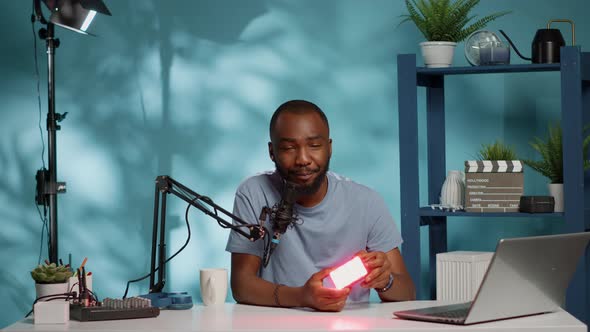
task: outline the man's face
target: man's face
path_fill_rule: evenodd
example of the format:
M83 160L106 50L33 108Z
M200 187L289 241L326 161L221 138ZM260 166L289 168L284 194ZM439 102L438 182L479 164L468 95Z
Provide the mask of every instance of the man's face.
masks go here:
M314 112L308 112L300 114L285 112L280 115L276 122L269 146L270 157L275 163L277 170L283 178L294 184L301 195L310 195L316 193L321 186L324 180L329 167L329 162L331 155L331 140L329 136L329 129L320 116Z

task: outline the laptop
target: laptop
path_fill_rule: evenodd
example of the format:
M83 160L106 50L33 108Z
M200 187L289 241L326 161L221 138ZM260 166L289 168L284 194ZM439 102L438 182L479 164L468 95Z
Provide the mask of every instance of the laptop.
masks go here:
M551 312L564 306L566 290L590 239L590 232L504 239L498 242L495 252L474 299L470 302L394 312L394 316L407 319L464 325Z

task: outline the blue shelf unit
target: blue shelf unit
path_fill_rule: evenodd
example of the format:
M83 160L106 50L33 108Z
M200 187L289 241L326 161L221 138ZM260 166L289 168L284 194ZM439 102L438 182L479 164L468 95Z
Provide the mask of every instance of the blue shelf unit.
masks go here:
M446 176L445 145L445 77L451 75L473 75L500 74L521 75L532 72L557 72L561 81L561 122L563 130L564 193L565 209L564 213L535 214L534 218L563 219L565 232L577 232L590 231L590 219L585 216L585 198L590 197L590 177L585 181L582 150L583 140L583 124L588 123L590 116L590 53L582 52L578 45L561 48L561 64L541 64L436 68L417 67L415 54L400 54L397 59L399 120L401 225L403 239L402 252L410 274L418 286L421 274L420 226L428 227L429 241L429 294L425 294L418 289L418 299L434 299L436 294L436 253L447 252L447 217L491 217L490 221L499 218L521 218L534 216L528 213L483 213L447 212L420 206L418 138L418 88L426 88L427 183L429 204L438 204L438 195ZM590 290L589 286L590 248L586 253L569 287L566 299L566 309L580 320L590 324Z

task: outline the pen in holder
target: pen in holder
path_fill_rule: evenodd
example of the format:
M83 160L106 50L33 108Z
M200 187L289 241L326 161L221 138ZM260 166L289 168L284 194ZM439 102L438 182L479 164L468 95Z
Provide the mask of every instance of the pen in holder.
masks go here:
M79 297L81 294L82 289L79 288L84 285L80 285L79 279L80 274L78 272L76 275L69 278L68 289L68 291L76 291L78 294ZM87 272L85 278L85 289L91 292L93 291L93 276L91 272Z

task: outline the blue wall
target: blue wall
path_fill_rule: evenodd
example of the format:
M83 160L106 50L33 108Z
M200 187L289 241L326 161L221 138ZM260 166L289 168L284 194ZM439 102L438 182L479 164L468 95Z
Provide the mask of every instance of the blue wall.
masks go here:
M88 256L87 268L94 272L94 287L100 297L122 297L127 281L147 273L149 265L154 180L157 175L168 174L195 191L212 197L217 203L231 210L234 190L240 181L253 173L274 168L267 155L267 127L271 113L283 101L296 98L311 99L326 111L333 129L333 170L376 189L383 195L399 223L399 172L396 63L397 53L415 53L422 38L412 24L397 25L405 11L402 0L271 1L267 0L203 1L106 1L114 16L99 16L93 29L97 39L55 28L61 43L56 56L57 112L69 112L57 136L58 180L68 182L68 193L59 196L59 254L66 261L70 252L75 266ZM28 273L39 259L43 225L34 202L35 172L47 161L45 120L47 107L45 43L37 39L40 82L35 78L34 39L29 17L31 9L29 1L3 2L0 20L5 25L0 56L1 137L0 144L0 223L0 328L24 317L34 299L34 284ZM501 139L515 146L523 158L536 157L527 143L534 135L544 135L547 123L559 117L558 75L548 73L522 76L451 77L447 82L448 146L447 169L461 169L463 161L476 155L479 145ZM584 45L590 42L587 1L571 0L566 7L552 0L483 0L476 12L481 14L508 9L513 13L489 25L490 30L505 29L526 55L535 30L544 26L550 18L570 18L577 22L577 44ZM229 255L223 251L228 232L194 210L189 217L193 233L189 247L169 264L167 290L186 290L199 301L198 268L229 267ZM498 237L552 233L561 220L496 221L462 220L449 223L449 250L493 250ZM184 204L173 196L169 201L168 228L169 252L177 250L185 241ZM545 179L527 169L526 178L527 194L545 194ZM131 286L130 295L147 293L147 281ZM460 43L453 64L467 65ZM37 83L41 91L41 110L37 98ZM569 40L569 28L563 27L565 38ZM513 54L514 63L524 63ZM425 144L420 158L426 159ZM42 255L45 259L47 248L43 244Z

